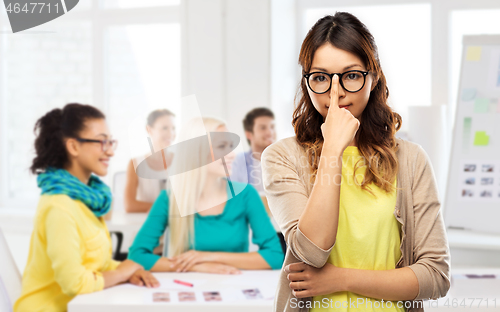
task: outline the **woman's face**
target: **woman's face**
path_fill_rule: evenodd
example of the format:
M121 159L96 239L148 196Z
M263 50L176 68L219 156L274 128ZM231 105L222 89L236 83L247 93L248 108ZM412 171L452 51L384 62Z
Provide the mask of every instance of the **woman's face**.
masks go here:
M226 155L224 158L229 176L232 171L232 164L236 156L233 150L235 147L232 142L228 140L228 141L213 142L213 146L214 154L221 155ZM221 159L211 162L207 166L208 174L219 177L225 177L227 176ZM215 130L221 132L229 132L226 126L220 126ZM213 156L209 155L208 156L211 160Z
M354 54L335 47L329 43L325 43L317 49L314 55L310 72L343 73L349 70L357 70L366 71L367 69L359 57ZM362 113L367 105L370 93L374 86L372 74L366 75L366 82L362 89L354 93L348 92L339 84L338 102L339 106L349 110L353 116L359 120ZM307 90L309 95L315 108L325 119L329 108L332 88L327 92L323 94L317 94L311 91L308 85Z
M106 152L103 152L101 143L93 142L77 142L78 145L76 150L77 152L71 157L74 162L88 174L94 173L100 176L105 176L107 173L109 164L109 160L114 154L113 148L109 147ZM90 119L85 122L85 127L79 134L80 139L103 140L110 140L112 139L105 119Z
M168 146L170 146L175 139L176 134L175 127L175 120L173 116L169 115L164 115L157 118L154 123L152 127L148 126L147 127L148 132L154 145L155 151L160 150Z

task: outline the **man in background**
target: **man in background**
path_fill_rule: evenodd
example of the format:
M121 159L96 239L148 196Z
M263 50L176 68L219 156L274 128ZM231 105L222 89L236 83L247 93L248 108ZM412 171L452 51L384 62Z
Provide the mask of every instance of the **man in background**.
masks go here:
M255 187L260 194L264 196L261 165L261 155L265 148L276 141L275 120L273 112L269 109L264 107L254 109L247 113L243 120L243 124L245 135L250 146L250 150L246 152L238 154L233 162L231 180L248 183Z

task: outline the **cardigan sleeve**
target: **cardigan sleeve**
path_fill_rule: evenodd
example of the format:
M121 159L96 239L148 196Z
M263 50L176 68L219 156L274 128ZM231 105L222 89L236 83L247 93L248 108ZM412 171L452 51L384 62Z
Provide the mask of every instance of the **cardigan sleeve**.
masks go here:
M146 220L136 236L132 245L129 250L129 259L142 265L145 270L150 270L161 257L153 253L154 248L158 246L160 237L162 236L168 224L169 212L169 200L165 190L162 190L153 205Z
M247 219L252 230L252 242L260 247L259 248L258 252L269 265L273 269L279 269L282 267L284 256L280 241L267 213L258 193L254 187L249 184L246 186L247 192L246 201Z
M264 189L268 200L269 207L275 219L284 235L287 245L294 257L303 262L316 268L320 268L324 266L334 245L325 250L316 245L303 234L298 227L298 222L301 215L306 206L308 199L306 188L304 184L299 176L297 168L290 158L293 157L293 151L287 149L281 146L282 141L278 141L265 149L261 157Z
M47 254L51 261L54 274L54 279L61 288L62 292L68 296L73 297L77 295L99 291L104 288L104 280L102 274L98 271L87 269L83 264L83 259L81 253L81 246L83 242L78 231L77 220L62 208L53 205L47 212L44 219L44 225L46 238Z
M437 299L446 295L450 287L450 252L439 199L434 172L429 157L422 147L418 146L418 150L416 154L414 162L410 164L413 177L412 190L414 218L415 223L413 253L414 259L414 263L408 267L414 271L419 284L419 292L417 296L414 300L427 299Z

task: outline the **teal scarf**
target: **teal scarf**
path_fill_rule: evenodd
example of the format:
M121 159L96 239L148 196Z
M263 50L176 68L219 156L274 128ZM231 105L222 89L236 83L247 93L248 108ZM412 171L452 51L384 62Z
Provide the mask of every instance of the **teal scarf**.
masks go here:
M111 207L112 195L109 187L105 184L95 175L91 175L88 184L86 185L66 170L50 167L44 172L39 174L37 178L38 187L42 188L42 195L47 194L47 195L62 194L66 195L75 200L78 200L85 204L98 218L108 213Z

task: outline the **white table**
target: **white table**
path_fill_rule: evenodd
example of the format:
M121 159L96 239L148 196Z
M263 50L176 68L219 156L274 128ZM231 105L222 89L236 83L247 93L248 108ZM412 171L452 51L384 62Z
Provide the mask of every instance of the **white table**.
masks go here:
M423 307L426 312L431 311L457 311L468 312L485 311L489 312L500 311L500 268L452 268L452 281L450 289L446 297L436 300L424 301ZM467 274L475 274L479 275L488 274L494 274L498 276L496 279L485 278L471 279L472 278L460 279L456 278L458 274L464 275Z
M171 302L165 303L159 303L147 302L148 295L152 298L152 293L169 291L156 288L151 289L129 285L121 285L98 292L78 296L69 303L67 312L138 312L154 311L183 312L197 312L201 311L208 312L272 312L274 291L277 286L280 270L263 270L261 271L243 271L243 276L233 275L225 275L201 273L153 273L159 279L179 279L184 281L195 280L207 280L203 284L194 288L179 286L186 291L237 290L253 288L259 288L264 295L264 299L250 300L240 300L231 302L175 303ZM233 283L227 282L233 279Z
M189 312L193 311L220 312L232 311L247 312L272 311L273 303L272 299L254 301L244 300L233 302L187 303L145 303L145 296L149 293L163 291L158 289L150 289L128 285L121 285L91 294L77 296L68 306L68 312L111 312L118 311L122 312L149 311ZM423 301L423 306L426 312L435 311L484 311L491 312L500 311L500 278L494 279L453 279L451 287L446 297L436 300ZM183 280L207 280L205 284L191 290L216 290L262 288L258 285L274 289L277 285L280 270L268 271L244 271L245 276L241 279L247 282L233 285L226 282L234 275L223 275L196 273L155 273L156 278L175 278ZM452 274L455 278L457 274L491 274L500 275L500 268L453 268ZM272 293L272 289L267 289L266 294ZM482 298L482 302L477 298Z

